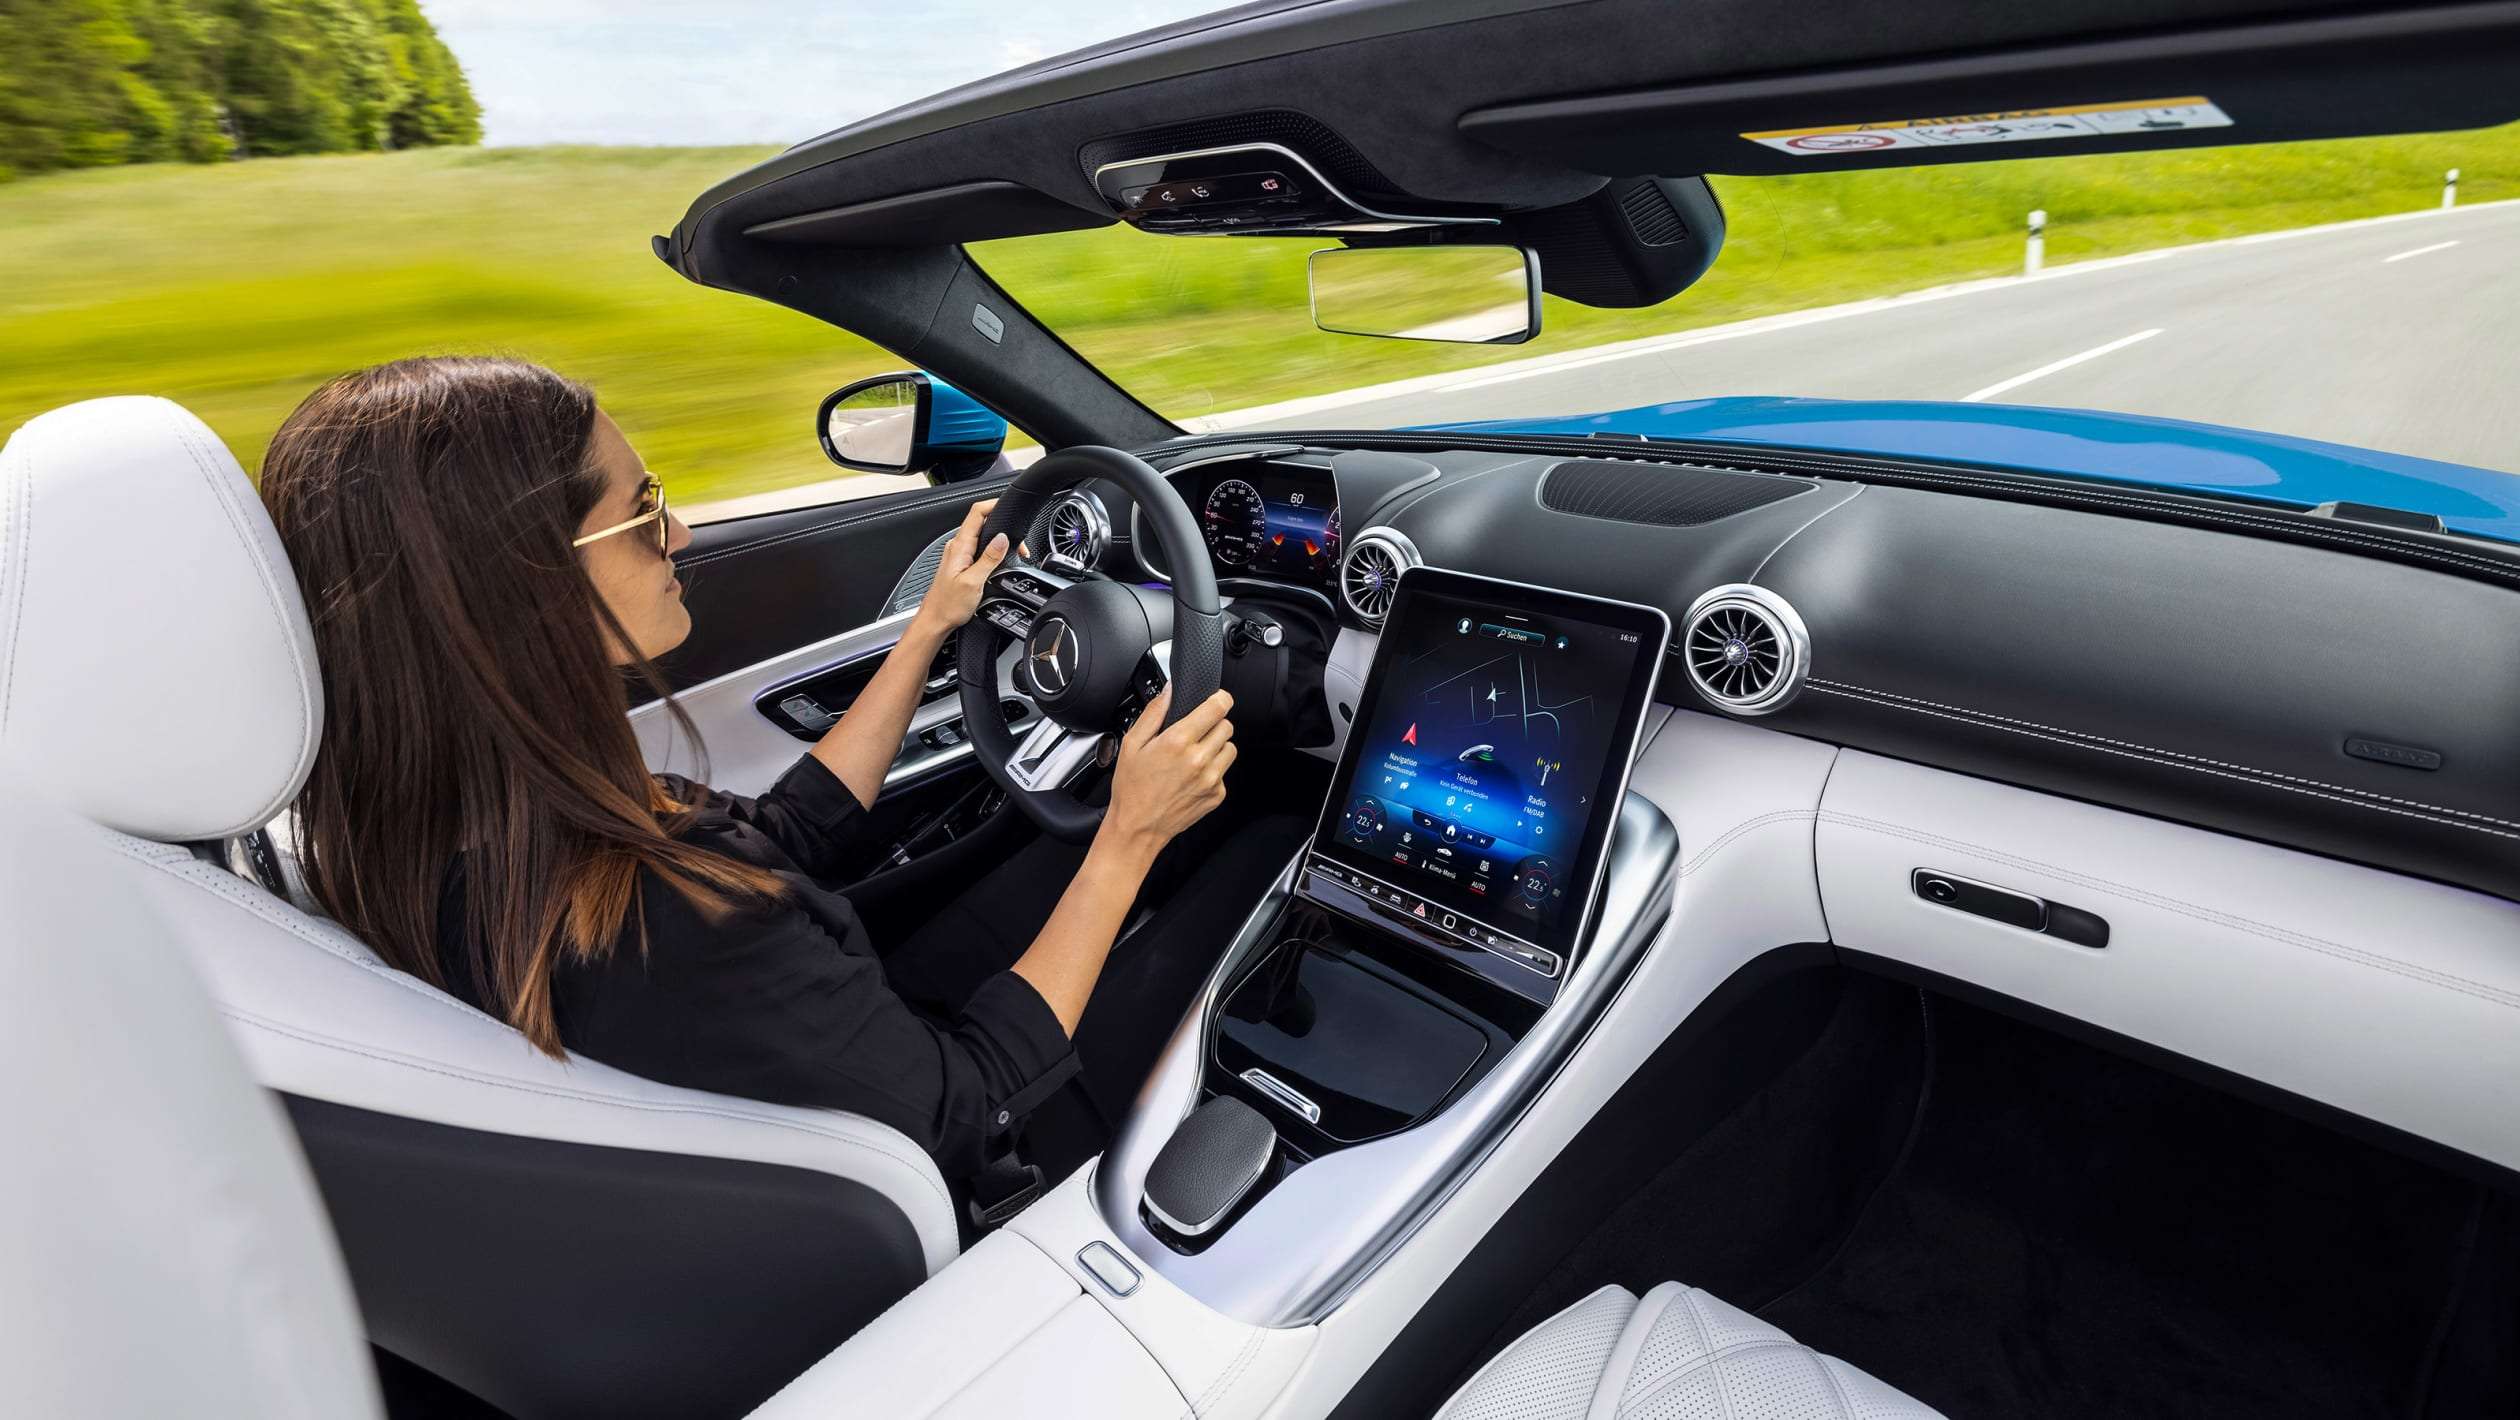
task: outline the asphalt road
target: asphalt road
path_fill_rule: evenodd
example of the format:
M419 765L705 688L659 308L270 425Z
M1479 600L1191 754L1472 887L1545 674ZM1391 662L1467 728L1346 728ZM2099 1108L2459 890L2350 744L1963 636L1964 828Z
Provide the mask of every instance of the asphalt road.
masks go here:
M2050 269L2036 278L2002 280L1663 338L1635 349L1583 352L1299 402L1216 422L1241 427L1380 427L1581 413L1717 395L1791 395L1857 399L1980 400L2146 414L2261 429L2520 473L2520 202L2261 236Z

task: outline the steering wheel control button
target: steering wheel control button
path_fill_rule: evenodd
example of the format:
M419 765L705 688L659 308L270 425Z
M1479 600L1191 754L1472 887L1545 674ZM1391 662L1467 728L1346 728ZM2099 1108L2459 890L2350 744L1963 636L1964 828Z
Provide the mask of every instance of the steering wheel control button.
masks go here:
M1135 1291L1140 1284L1142 1274L1116 1250L1104 1242L1096 1241L1086 1245L1076 1255L1078 1265L1108 1292L1117 1297L1126 1297Z
M1009 602L999 602L990 604L982 614L992 625L1013 639L1029 640L1032 630L1033 618L1019 607Z

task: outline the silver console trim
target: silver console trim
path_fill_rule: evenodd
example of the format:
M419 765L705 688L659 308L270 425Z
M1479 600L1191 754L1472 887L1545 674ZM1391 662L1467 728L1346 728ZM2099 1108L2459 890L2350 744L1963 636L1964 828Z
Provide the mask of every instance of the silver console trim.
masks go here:
M1318 1125L1321 1118L1320 1105L1262 1068L1253 1067L1241 1072L1240 1079L1312 1124Z
M1270 946L1305 856L1291 858L1210 975L1197 1009L1176 1031L1125 1124L1093 1173L1092 1188L1097 1211L1130 1252L1204 1305L1248 1324L1267 1327L1303 1326L1325 1318L1438 1210L1511 1131L1582 1044L1631 975L1671 911L1680 845L1677 832L1663 811L1638 793L1624 794L1588 936L1573 960L1557 1002L1479 1083L1431 1119L1398 1134L1327 1154L1293 1171L1199 1254L1183 1256L1156 1239L1137 1211L1147 1170L1181 1119L1197 1104L1209 1030L1225 989L1252 956Z

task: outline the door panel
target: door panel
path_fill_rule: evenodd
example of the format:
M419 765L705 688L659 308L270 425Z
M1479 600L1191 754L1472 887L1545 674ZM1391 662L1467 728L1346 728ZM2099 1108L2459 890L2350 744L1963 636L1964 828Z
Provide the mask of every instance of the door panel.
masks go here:
M634 708L630 715L651 769L704 778L714 787L745 794L759 793L808 750L810 742L793 733L794 713L780 705L792 685L814 683L819 674L872 663L895 645L912 612L904 610L679 692L676 697L701 734L707 763L676 733L660 702ZM952 773L969 765L970 748L966 741L939 747L935 731L961 718L957 686L935 685L911 721L902 752L887 780L888 792ZM1000 656L1000 699L1015 699L1010 677L1015 648L1008 646ZM1028 704L1017 723L1028 726L1033 715Z
M934 564L922 556L956 527L970 502L998 494L1007 484L992 479L702 525L694 530L692 544L677 558L694 629L686 643L659 662L669 682L680 691L882 618L901 593L913 604ZM925 570L906 588L902 579L915 565Z
M757 795L790 767L848 704L896 643L935 569L938 553L972 501L996 495L1002 481L934 489L704 526L680 560L694 632L664 663L678 700L700 734L706 758L680 735L659 701L637 706L630 716L650 768L687 775L725 791ZM873 814L879 850L851 876L889 876L907 863L940 864L1004 849L1006 804L972 761L953 678L933 673ZM1016 723L1029 724L1035 712L1011 689L1012 647L1001 658L1001 701L1019 707Z

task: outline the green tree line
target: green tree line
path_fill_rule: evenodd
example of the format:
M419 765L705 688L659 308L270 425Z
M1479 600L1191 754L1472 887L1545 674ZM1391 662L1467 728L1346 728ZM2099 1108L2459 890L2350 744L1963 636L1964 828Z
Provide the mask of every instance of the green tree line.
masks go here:
M164 161L211 162L238 157L385 150L480 141L480 111L459 64L413 0L0 0L0 179L53 169Z

